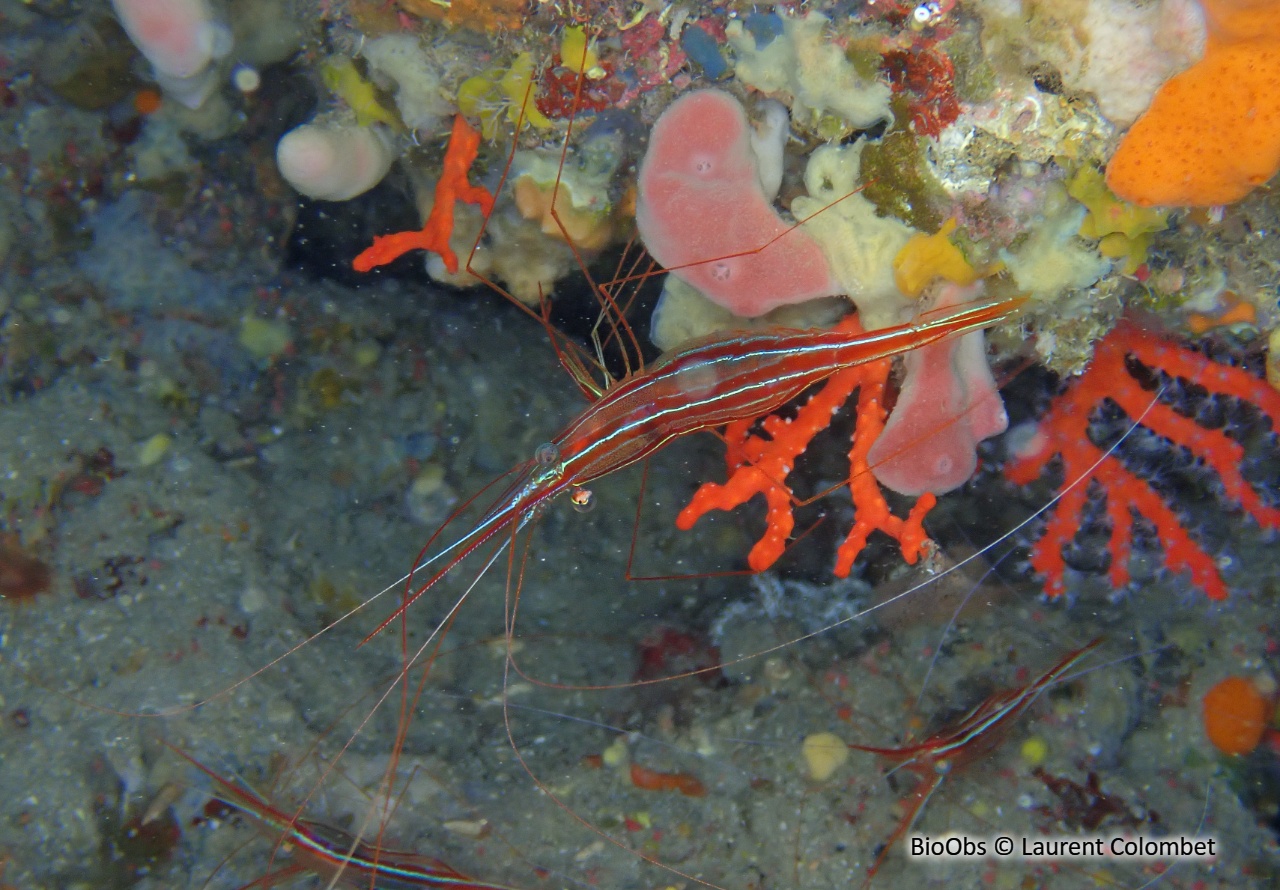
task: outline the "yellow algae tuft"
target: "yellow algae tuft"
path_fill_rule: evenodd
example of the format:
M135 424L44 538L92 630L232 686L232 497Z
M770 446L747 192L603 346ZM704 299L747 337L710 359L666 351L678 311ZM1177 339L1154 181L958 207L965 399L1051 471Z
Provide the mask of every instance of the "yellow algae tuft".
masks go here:
M483 136L489 140L495 139L503 115L513 123L522 121L539 129L550 129L553 123L538 110L535 101L536 87L534 83L535 67L532 53L525 52L518 55L506 70L494 69L466 80L459 87L457 101L459 111L465 116L479 119Z
M345 59L327 61L321 70L323 82L330 91L344 100L356 115L357 125L367 126L375 122L381 122L397 130L402 130L403 126L397 115L379 101L376 88L359 71L351 60Z
M1070 196L1085 206L1088 211L1079 229L1080 237L1099 240L1099 252L1105 257L1124 260L1121 268L1124 274L1133 274L1145 260L1150 247L1152 233L1161 231L1167 227L1167 211L1143 207L1121 200L1108 187L1102 173L1093 166L1081 167L1068 183L1067 190Z
M962 286L973 284L981 277L950 238L958 225L953 217L943 224L939 231L932 235L917 233L910 238L893 259L894 280L900 292L909 298L918 298L926 286L937 277Z
M508 115L514 124L521 116L530 124L540 129L548 129L552 126L551 121L538 110L534 101L536 89L533 85L534 63L532 53L525 52L518 55L498 84L500 91L512 104L508 110Z
M586 37L584 28L580 26L566 27L560 46L561 65L578 74L587 73L589 77L598 67L598 57Z
M826 781L848 758L848 748L846 743L833 733L821 732L808 735L802 742L802 752L810 777L816 781Z
M343 614L359 607L362 601L357 588L347 579L336 580L326 575L318 575L312 578L308 586L308 594L317 605L331 613Z

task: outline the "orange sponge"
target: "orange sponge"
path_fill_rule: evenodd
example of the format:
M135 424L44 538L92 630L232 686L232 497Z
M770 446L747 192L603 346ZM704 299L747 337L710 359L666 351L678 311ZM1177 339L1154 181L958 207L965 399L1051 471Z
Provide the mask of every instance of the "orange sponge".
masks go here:
M1202 711L1206 736L1224 754L1246 754L1253 750L1261 740L1273 705L1250 680L1235 675L1219 681L1205 695L1202 701Z
M1165 82L1149 107L1126 134L1107 168L1106 183L1117 196L1142 206L1210 206L1235 202L1269 179L1280 166L1280 17L1274 0L1202 0L1208 32L1204 57L1189 69Z

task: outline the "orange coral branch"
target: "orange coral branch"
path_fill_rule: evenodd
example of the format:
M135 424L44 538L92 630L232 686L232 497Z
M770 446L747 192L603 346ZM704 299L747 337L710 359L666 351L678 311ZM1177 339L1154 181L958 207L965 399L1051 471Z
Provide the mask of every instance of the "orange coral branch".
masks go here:
M887 412L881 404L892 364L888 358L847 368L832 375L798 410L793 420L772 413L758 422L767 438L750 432L756 420L732 423L723 432L727 445L726 460L730 477L723 483L704 483L677 517L677 527L688 531L700 517L713 510L730 511L760 493L766 499L766 530L748 555L748 566L758 572L767 569L782 555L795 525L792 490L784 483L799 457L858 389L857 420L850 457L849 485L855 508L855 525L837 551L836 576L846 577L873 531L883 531L899 542L904 559L911 565L930 546L921 521L937 499L927 493L918 500L906 520L893 515L868 466L866 454L883 429ZM850 316L839 327L852 333L863 332L856 316Z
M492 212L494 196L485 187L469 184L468 173L478 154L481 136L459 113L455 118L440 177L435 189L435 202L422 229L375 237L372 245L360 253L353 261L355 271L365 272L390 262L411 250L420 249L439 253L449 273L457 273L459 260L449 244L454 225L454 205L459 201L479 206L486 217Z
M871 533L879 529L898 541L904 560L913 565L931 544L923 528L923 519L936 503L936 496L928 491L919 496L905 520L895 516L891 513L869 464L868 454L884 429L887 412L882 406L883 394L888 374L863 381L859 394L856 425L849 457L850 465L849 485L855 508L855 523L845 540L838 548L834 574L838 577L847 577L857 557L865 547Z
M1118 589L1128 584L1134 513L1154 525L1170 571L1189 571L1195 584L1214 600L1224 600L1229 593L1214 559L1186 532L1177 514L1149 483L1128 470L1115 456L1106 453L1088 438L1091 412L1107 397L1147 429L1188 450L1217 473L1226 496L1237 503L1265 529L1280 528L1280 511L1265 504L1239 471L1245 450L1220 430L1208 429L1159 402L1153 403L1126 366L1128 356L1146 366L1203 386L1212 394L1229 396L1254 404L1270 417L1274 431L1280 423L1280 393L1244 370L1211 361L1200 354L1153 335L1125 321L1098 344L1091 366L1054 402L1029 450L1005 466L1006 477L1021 484L1035 480L1054 455L1061 455L1066 480L1076 483L1062 494L1032 552L1031 565L1046 578L1046 591L1051 598L1063 593L1066 565L1061 548L1075 538L1088 497L1089 482L1095 482L1106 496L1106 512L1111 525L1109 581Z

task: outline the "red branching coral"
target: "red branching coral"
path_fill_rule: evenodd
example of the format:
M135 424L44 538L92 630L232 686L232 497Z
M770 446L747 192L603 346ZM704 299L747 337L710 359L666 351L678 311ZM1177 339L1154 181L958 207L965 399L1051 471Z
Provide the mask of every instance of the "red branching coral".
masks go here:
M459 114L455 119L440 178L435 188L435 201L423 229L375 237L374 242L354 259L352 264L355 271L364 272L391 262L411 250L420 249L439 253L449 273L457 273L459 260L450 245L454 222L454 210L457 200L479 206L486 217L492 210L494 198L483 186L472 185L468 179L470 168L478 156L481 135Z
M905 519L893 515L868 465L867 453L883 429L887 412L881 403L892 364L888 358L850 367L831 376L790 419L776 414L728 425L724 431L729 478L723 483L704 483L677 517L677 527L688 531L700 517L713 510L731 510L761 493L767 501L766 531L747 556L752 571L764 571L781 556L794 529L794 493L785 483L797 460L817 434L829 426L834 415L858 389L857 423L850 452L849 486L856 510L854 527L838 549L835 575L845 578L873 531L883 531L898 541L904 559L911 565L931 544L922 527L923 518L937 501L932 494L921 495ZM862 330L855 314L841 323L841 329L860 334ZM758 424L764 435L751 431Z
M1063 593L1066 564L1062 550L1076 536L1092 482L1105 495L1110 531L1110 582L1117 590L1128 583L1134 516L1140 516L1153 525L1164 549L1166 566L1173 571L1189 571L1193 581L1213 600L1225 600L1228 590L1213 557L1188 534L1177 514L1148 482L1127 469L1119 459L1093 443L1089 436L1091 414L1107 398L1120 408L1133 422L1187 450L1218 475L1224 493L1265 529L1280 528L1280 511L1265 504L1239 471L1245 449L1220 430L1210 429L1181 414L1142 387L1127 363L1130 359L1153 371L1200 385L1212 395L1229 396L1253 404L1270 418L1273 431L1280 427L1280 393L1246 371L1210 360L1201 354L1124 322L1098 344L1092 364L1053 404L1030 447L1004 467L1007 478L1020 484L1034 481L1055 455L1061 455L1066 486L1032 552L1031 564L1046 580L1046 591L1050 597Z

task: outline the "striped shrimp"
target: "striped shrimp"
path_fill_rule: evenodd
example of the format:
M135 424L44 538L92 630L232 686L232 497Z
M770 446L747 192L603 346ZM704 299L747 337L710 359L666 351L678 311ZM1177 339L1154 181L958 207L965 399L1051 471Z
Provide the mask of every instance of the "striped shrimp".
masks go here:
M870 332L770 330L732 335L712 334L668 353L647 369L619 380L540 450L533 460L512 471L513 482L472 528L456 538L432 560L448 556L441 568L424 561L413 572L431 568L432 574L404 597L402 605L370 634L377 634L486 541L508 528L521 529L545 502L561 493L574 492L575 503L585 506L585 485L650 456L677 438L770 413L840 370L901 353L992 325L1018 312L1025 300L1017 298L942 312L918 322ZM430 549L449 522L444 523L423 549Z
M1032 652L1038 662L1054 651L1041 625L1002 633L1000 644L973 637L955 641L947 655L968 673L943 681L954 688L941 697L942 706L903 705L893 725L881 728L874 710L855 710L844 703L831 740L850 749L848 765L831 778L810 784L795 810L795 883L817 886L837 874L854 875L859 886L984 886L1010 879L1052 887L1196 886L1215 865L1206 859L1126 861L1115 857L1044 858L1025 855L1023 845L998 856L992 843L998 838L1095 837L1108 839L1163 834L1168 817L1152 805L1158 795L1128 779L1121 770L1101 766L1086 749L1096 731L1103 690L1122 688L1168 654L1165 647L1079 666L1087 654L1099 655L1100 638L1068 653L1038 677L1017 660ZM823 675L810 677L811 689L835 702L865 704L883 697L937 699L916 687L930 658L917 660L910 677L892 677L873 670L859 691L844 682L853 664L837 660ZM1217 781L1204 773L1188 784L1174 819L1192 836L1210 836L1220 790ZM875 660L900 663L893 650L906 641L884 640ZM848 847L832 849L825 839L842 830ZM903 740L889 747L878 737L884 731ZM856 661L863 666L875 664L867 652ZM809 870L812 882L800 879Z
M326 886L341 885L372 890L411 890L415 888L435 888L439 890L514 890L506 885L491 883L465 875L437 858L426 855L377 847L339 828L283 811L242 781L226 778L180 748L169 746L170 750L213 783L213 798L250 817L261 831L274 842L280 861L274 870L254 883L258 886L272 886L311 873L326 880Z
M137 797L154 788L153 764L135 717L159 717L201 734L203 750L236 749L243 760L314 742L328 757L313 790L318 798L353 764L389 762L365 790L379 799L365 830L306 822L307 798L290 814L236 786L222 786L284 842L309 849L325 871L357 886L532 886L549 872L555 885L825 888L866 871L892 827L894 802L870 754L825 785L807 777L799 757L802 736L826 728L863 747L912 733L910 699L900 691L940 645L946 650L934 685L948 704L975 673L970 650L982 639L1042 625L1048 638L1078 639L1110 621L1149 632L1157 593L1094 617L1042 603L1024 576L990 580L943 647L944 602L992 543L1045 502L1025 507L1009 492L956 498L992 527L968 548L971 525L945 512L930 531L946 544L945 573L902 576L884 567L832 589L795 577L718 577L694 557L742 548L732 522L704 523L693 536L678 536L626 509L640 486L626 468L650 458L648 500L681 500L716 440L688 435L780 407L837 368L975 328L1017 310L1017 300L964 308L870 336L773 330L700 340L601 387L559 333L551 341L591 405L569 409L539 330L494 307L458 307L439 295L423 295L421 308L385 310L404 331L370 325L369 341L389 343L456 388L389 373L291 439L286 432L255 467L268 494L201 538L168 501L138 508L154 525L142 537L160 541L150 561L110 563L125 597L72 599L66 621L37 612L5 639L7 661L28 672L4 690L47 687L66 694L35 707L19 696L7 763L40 774L43 799L60 792L56 777L75 768L21 735L20 723L51 724L70 703L85 737L112 751L122 783ZM1057 783L1099 769L1108 794L1122 779L1105 771L1158 697L1160 718L1186 713L1190 669L1160 662L1088 691L1097 704L1071 699L1038 731L1065 750L1048 775ZM435 530L406 579L365 600L368 573L417 547L416 528L390 518L399 501L341 453L377 454L393 436L365 438L366 410L387 428L432 415L431 436L457 451L446 460L426 446L387 475L430 482ZM958 811L999 832L1014 805L1032 828L1058 824L1019 803L1053 811L1056 792L1020 765L1011 743L997 768L1016 775L1017 796L976 769L949 779L918 824L931 832ZM439 799L413 800L396 768L430 759L537 867L496 868L481 836L409 837L381 823L393 799L424 833L464 820L438 819ZM606 312L597 340L634 346L616 281L587 285ZM1194 830L1204 792L1167 775L1175 808L1159 807L1172 830ZM1086 875L1006 862L996 874L1072 888ZM627 541L644 567L666 576L648 583L617 583L631 571ZM289 534L240 531L274 509ZM298 479L286 486L271 468L292 446ZM1094 713L1121 716L1093 739L1078 724ZM1087 873L1104 886L1138 887L1146 876ZM1188 865L1166 882L1175 887L1217 877ZM599 501L589 519L550 506L558 495L580 506ZM135 643L128 657L97 652L105 637ZM450 514L448 493L474 485L481 492ZM180 557L197 577L175 581L163 564ZM457 867L408 872L429 852ZM89 553L99 540L77 532L73 515L67 537ZM203 459L198 468L206 478L225 479L229 468ZM1157 768L1174 771L1178 752L1161 749ZM505 563L507 601L501 587L485 571ZM514 468L481 489L510 454ZM423 853L392 854L390 838ZM557 434L547 416L574 417ZM413 403L391 401L397 387L410 391ZM49 870L67 884L72 866ZM824 535L820 524L796 551ZM323 334L324 310L309 319ZM224 549L201 552L210 536Z

